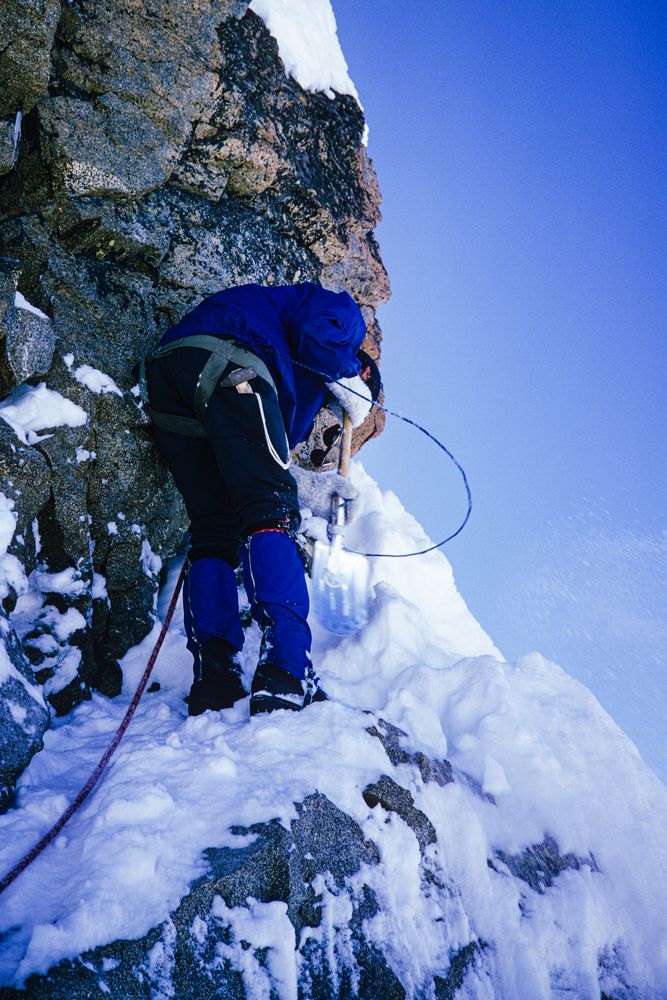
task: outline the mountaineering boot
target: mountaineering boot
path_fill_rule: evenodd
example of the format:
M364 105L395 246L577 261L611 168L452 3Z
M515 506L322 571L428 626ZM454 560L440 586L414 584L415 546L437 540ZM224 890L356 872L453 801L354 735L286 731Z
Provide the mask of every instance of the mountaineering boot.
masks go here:
M315 702L327 701L328 697L319 685L319 680L311 666L304 678L300 679L280 666L264 662L258 667L252 682L250 705L250 716L267 713L281 709L298 711Z
M208 710L217 711L230 707L238 700L246 696L246 692L243 686L241 670L236 654L230 645L223 640L211 639L202 645L194 668L195 678L190 691L188 702L188 715L193 716L199 715Z

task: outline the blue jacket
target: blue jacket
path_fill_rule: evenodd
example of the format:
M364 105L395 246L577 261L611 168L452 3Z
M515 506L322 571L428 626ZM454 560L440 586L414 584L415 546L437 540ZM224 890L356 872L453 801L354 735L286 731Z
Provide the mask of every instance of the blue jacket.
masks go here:
M249 284L230 288L210 295L163 335L160 346L189 335L206 334L233 338L261 357L275 378L280 406L291 448L308 437L316 415L327 397L326 382L358 374L361 365L356 356L365 334L365 323L359 307L347 292L335 293L310 282L286 286L264 286ZM324 374L313 374L295 364L299 362Z

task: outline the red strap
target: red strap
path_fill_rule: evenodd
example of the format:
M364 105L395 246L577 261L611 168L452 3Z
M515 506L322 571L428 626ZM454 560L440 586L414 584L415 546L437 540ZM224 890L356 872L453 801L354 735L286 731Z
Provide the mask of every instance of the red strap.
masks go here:
M186 572L186 561L180 572L165 618L163 625L144 672L131 703L112 741L80 792L52 827L0 882L1 894L43 851L57 836L74 813L79 809L98 781L106 765L117 748L135 712L153 669L173 615Z

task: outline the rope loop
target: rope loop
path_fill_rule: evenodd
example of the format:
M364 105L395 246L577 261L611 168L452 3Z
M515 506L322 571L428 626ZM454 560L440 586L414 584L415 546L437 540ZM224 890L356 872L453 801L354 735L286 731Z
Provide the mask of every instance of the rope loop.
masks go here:
M372 406L391 416L413 427L422 433L447 455L460 474L464 485L467 501L467 509L464 517L457 529L438 542L418 551L401 553L366 552L348 548L343 546L344 551L370 558L387 558L400 559L424 555L439 549L459 535L468 523L472 512L472 494L465 470L449 449L430 432L420 424L414 420L390 409L376 401L372 401ZM323 377L330 383L342 384L337 380L333 380L325 373L294 359L290 359L292 363L309 372ZM367 397L346 384L346 390L368 402Z

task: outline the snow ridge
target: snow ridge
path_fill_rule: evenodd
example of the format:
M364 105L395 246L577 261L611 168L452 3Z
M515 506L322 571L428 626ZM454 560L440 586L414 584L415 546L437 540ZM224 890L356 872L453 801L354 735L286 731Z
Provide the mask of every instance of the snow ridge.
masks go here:
M139 938L171 915L195 878L205 873L204 850L219 847L239 848L253 841L231 830L277 819L287 828L306 797L319 792L360 826L366 839L378 845L381 864L348 883L351 894L370 884L382 908L366 929L412 998L447 962L453 940L473 951L474 969L463 996L545 999L567 994L597 1000L605 983L631 982L635 997L667 996L667 845L667 791L641 759L633 745L583 686L534 652L515 664L505 662L460 599L447 559L439 551L419 560L372 560L375 596L369 625L360 635L339 639L315 628L315 659L332 701L298 713L280 713L247 721L247 700L226 711L187 719L183 699L191 681L182 620L176 617L155 671L160 690L146 695L113 763L95 793L50 851L43 855L0 900L0 984L18 983L67 957L121 938ZM120 722L156 637L155 631L124 657L124 695L112 701L98 694L55 725L20 782L17 808L0 817L0 865L5 871L51 824L84 782ZM405 763L394 772L433 832L420 843L409 825L362 797L359 791L387 774L387 754L368 729L380 716L407 733L401 753L450 763L454 781L417 781ZM357 463L352 474L362 493L363 513L350 530L350 546L378 551L424 547L425 533L391 493L382 493ZM236 913L219 900L216 919L232 921L236 941L249 920L255 945L269 949L267 961L277 995L295 1000L298 966L284 905L250 902ZM347 897L322 885L327 910L344 928ZM527 882L519 860L526 851L544 862L544 878ZM252 626L242 658L248 681L254 665L260 636ZM422 893L425 867L439 874L442 892ZM168 943L160 944L160 974L168 977ZM247 990L260 972L247 955ZM170 598L176 566L161 599Z

